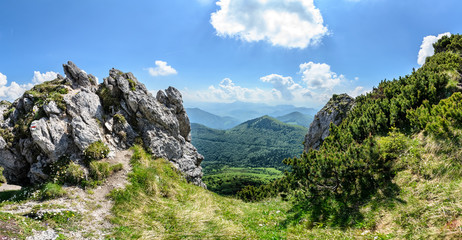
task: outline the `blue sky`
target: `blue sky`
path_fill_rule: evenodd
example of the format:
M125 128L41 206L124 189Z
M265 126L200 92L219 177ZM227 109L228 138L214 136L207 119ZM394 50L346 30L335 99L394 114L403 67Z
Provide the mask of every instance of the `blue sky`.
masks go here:
M193 106L198 102L230 102L235 101L262 102L272 104L289 104L308 107L321 107L333 93L360 94L371 89L384 79L390 79L407 74L419 67L418 58L419 50L423 58L431 52L431 43L444 33L456 34L462 32L462 2L457 0L405 0L263 0L168 0L163 1L141 0L134 1L102 0L2 0L0 4L0 99L12 100L32 85L54 77L57 72L63 75L62 64L70 60L87 72L96 76L102 81L112 67L132 73L153 92L173 86L182 91L186 106Z

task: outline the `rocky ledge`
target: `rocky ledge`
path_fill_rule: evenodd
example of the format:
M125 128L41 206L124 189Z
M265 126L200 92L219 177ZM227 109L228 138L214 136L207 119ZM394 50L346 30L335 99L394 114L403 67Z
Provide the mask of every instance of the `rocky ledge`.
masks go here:
M309 130L305 138L304 147L304 151L309 151L309 149L318 149L321 145L325 138L329 136L330 123L333 123L335 125L339 125L347 115L347 114L352 108L355 104L355 100L347 94L343 94L337 95L334 94L332 98L328 102L315 116L313 121L310 125Z
M0 102L0 164L4 169L4 175L10 183L24 185L44 182L49 179L49 168L65 157L76 163L83 165L83 152L93 143L100 141L110 148L110 155L130 147L136 143L141 144L157 157L163 157L172 162L175 167L181 171L189 182L204 187L202 180L202 170L200 164L203 159L191 143L189 120L182 103L182 96L177 89L170 87L164 91L158 91L156 98L146 89L145 85L139 82L132 73L126 73L112 68L103 83L98 85L97 78L80 69L72 62L63 65L66 77L58 76L56 80L37 85L11 104L4 101Z

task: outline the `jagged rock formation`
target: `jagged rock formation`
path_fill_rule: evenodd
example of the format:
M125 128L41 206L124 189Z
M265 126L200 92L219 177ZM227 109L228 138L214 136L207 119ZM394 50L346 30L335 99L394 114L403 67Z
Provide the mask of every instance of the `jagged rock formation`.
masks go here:
M339 125L347 115L348 111L354 106L355 102L353 98L346 94L334 95L328 102L315 116L313 121L310 125L308 133L305 137L304 146L304 151L308 151L310 149L319 149L320 146L325 138L329 136L329 131L330 123L337 125Z
M177 89L170 87L164 92L160 90L155 98L131 73L124 73L115 69L110 69L109 76L99 86L95 77L82 71L72 62L63 65L66 78L59 75L57 79L38 85L11 104L0 102L0 166L4 167L4 174L9 182L18 184L37 183L45 181L50 177L46 169L64 157L78 163L82 163L83 152L92 142L101 141L108 145L112 153L128 148L136 142L143 144L156 156L168 159L184 174L187 180L197 185L206 187L202 180L202 171L200 164L203 159L191 143L189 120L182 103L182 96Z

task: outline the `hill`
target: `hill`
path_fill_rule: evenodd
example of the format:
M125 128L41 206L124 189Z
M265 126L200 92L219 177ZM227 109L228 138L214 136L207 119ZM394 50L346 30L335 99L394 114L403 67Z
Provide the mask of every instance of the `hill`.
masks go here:
M308 128L313 120L313 116L311 115L303 114L299 112L294 112L281 116L275 118L279 120L280 121L289 124L297 125L302 126Z
M292 157L300 154L303 151L302 142L307 129L300 126L286 124L268 116L264 116L259 118L248 121L226 131L213 129L197 124L191 124L192 143L204 157L202 164L204 175L203 179L209 189L215 192L226 195L231 195L236 193L246 185L250 185L257 186L268 183L273 180L282 176L282 171L286 169L281 160L288 157Z
M204 169L217 165L221 166L225 165L235 167L271 167L280 168L284 166L280 160L292 156L299 155L303 149L302 144L304 136L308 130L304 127L286 124L276 119L267 116L263 116L243 123L229 130L219 130L213 129L197 124L191 124L191 129L192 143L204 157L202 164Z
M222 117L205 111L198 108L186 108L186 111L188 115L189 119L191 123L196 123L201 124L208 127L216 129L220 129L224 130L229 129L236 126L241 123L240 121L234 118L230 117Z

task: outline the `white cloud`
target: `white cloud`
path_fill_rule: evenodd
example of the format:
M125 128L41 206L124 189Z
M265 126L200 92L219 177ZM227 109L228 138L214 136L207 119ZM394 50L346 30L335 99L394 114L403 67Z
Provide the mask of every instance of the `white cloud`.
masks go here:
M41 73L38 71L34 71L34 75L32 81L34 84L38 84L42 83L46 81L50 81L56 79L58 74L58 73L50 71L51 72Z
M370 90L368 90L361 86L357 86L355 89L347 93L351 96L354 97L356 97L360 95L365 95L370 92L372 91Z
M298 104L303 103L312 98L314 93L298 84L293 81L291 77L285 77L276 74L272 74L259 79L263 82L272 84L273 88L248 88L237 85L230 79L228 78L223 79L217 86L211 86L204 90L192 91L187 89L181 92L185 101L198 102L232 102L236 101L260 103L280 104L281 103Z
M0 87L3 86L5 86L7 83L7 78L4 74L0 73Z
M155 62L156 67L152 68L153 67L149 68L148 69L150 75L155 77L158 76L164 76L173 75L177 74L177 71L172 67L167 64L167 62L166 62L158 60Z
M261 78L259 79L263 82L271 83L273 85L274 89L275 92L279 92L282 98L286 100L290 100L294 99L294 91L298 89L302 89L302 86L301 86L293 81L291 77L284 77L280 75L276 74L272 74Z
M305 83L309 89L331 89L338 85L346 79L343 75L338 75L334 72L331 71L330 65L323 63L319 63L309 62L307 63L300 64L300 72L302 75L302 79Z
M221 8L211 15L211 23L216 30L218 35L222 37L236 37L249 42L266 40L275 46L281 46L289 48L305 48L310 45L318 43L324 35L328 34L328 29L323 23L323 19L319 10L314 5L313 0L221 0L216 3Z
M0 73L0 99L5 100L12 101L18 98L27 90L33 87L33 84L29 83L30 84L26 84L20 85L15 82L10 82L12 83L8 86L7 87L8 80L7 82L7 78L4 74Z
M418 59L417 61L419 65L423 65L424 64L427 57L433 56L434 52L433 44L435 43L444 36L451 36L451 33L447 32L445 33L440 34L436 36L431 35L424 37L418 55Z

